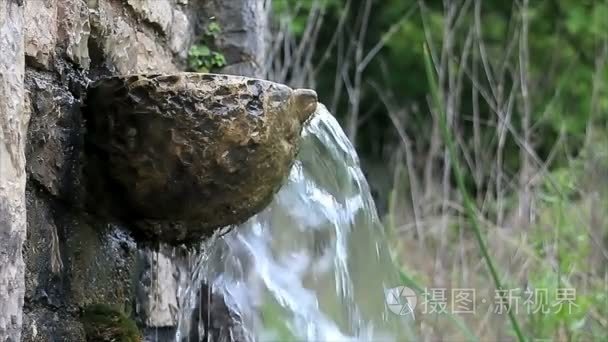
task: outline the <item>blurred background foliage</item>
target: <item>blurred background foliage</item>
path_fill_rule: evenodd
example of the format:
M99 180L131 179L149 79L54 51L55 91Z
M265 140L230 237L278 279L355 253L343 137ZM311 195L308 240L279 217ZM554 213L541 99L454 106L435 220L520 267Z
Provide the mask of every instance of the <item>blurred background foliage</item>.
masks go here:
M268 60L269 78L298 87L315 87L321 100L338 117L358 151L384 221L394 238L395 254L408 276L428 286L489 288L487 271L483 271L479 247L473 240L463 209L463 194L456 188L451 162L439 130L437 109L432 105L424 58L425 45L429 47L447 120L458 147L458 159L464 168L468 194L474 198L484 235L506 285L523 289L573 287L577 289L579 310L572 314L536 315L518 314L527 337L560 340L608 340L608 78L608 0L541 0L537 1L467 0L424 1L398 0L273 0L271 9L273 30ZM464 319L481 338L501 339L514 337L506 318L483 314ZM421 336L430 339L446 339L461 336L449 323L429 318L418 323Z
M582 147L591 116L600 125L604 125L608 116L608 97L604 86L599 94L594 94L593 79L597 76L603 81L608 80L608 68L602 68L603 75L596 75L598 54L604 53L604 44L608 30L608 3L600 1L556 1L533 1L527 11L530 22L528 38L529 48L529 87L534 93L531 106L536 135L544 138L535 138L535 147L541 156L546 157L560 134L564 134L565 143L575 155ZM379 106L377 90L393 95L394 106L408 108L405 129L414 139L415 150L423 150L431 136L432 122L426 110L429 90L424 72L423 47L427 39L440 45L445 31L445 17L443 1L427 1L422 5L415 1L384 0L371 2L365 36L361 43L366 51L384 39L383 46L362 74L363 80L359 112L368 114L359 122L356 144L360 153L367 158L383 160L392 153L391 144L400 144L396 134L385 134L394 130L383 106ZM292 34L300 41L305 33L311 12L323 13L323 22L316 41L312 64L320 66L315 70L315 80L322 102L331 104L336 100L335 75L342 72L340 62L325 56L338 45L348 43L357 33L367 2L363 0L292 0L275 0L273 4L277 20L289 20ZM517 75L517 42L512 42L521 25L518 2L485 0L480 6L483 12L480 24L488 60L497 62L490 66L495 78L504 78L502 87L511 88ZM451 37L454 50L461 50L475 25L474 4L470 1L460 1L458 22ZM471 132L472 121L465 115L472 112L472 101L460 101L459 111L463 113L457 124L465 132ZM348 95L341 94L334 111L345 121L349 111ZM483 68L480 57L463 65L465 73L471 73L474 67ZM520 129L522 109L514 108L511 120L515 128ZM345 28L339 44L332 40L342 19ZM517 145L508 141L506 155L517 155ZM471 94L472 81L464 79L462 94ZM492 112L482 110L480 121L493 121ZM483 145L488 147L495 144L491 133L481 140ZM518 166L517 159L509 161L511 170L516 170ZM485 88L487 81L482 76L478 81ZM453 56L451 63L459 63L459 56ZM355 62L349 68L356 68Z

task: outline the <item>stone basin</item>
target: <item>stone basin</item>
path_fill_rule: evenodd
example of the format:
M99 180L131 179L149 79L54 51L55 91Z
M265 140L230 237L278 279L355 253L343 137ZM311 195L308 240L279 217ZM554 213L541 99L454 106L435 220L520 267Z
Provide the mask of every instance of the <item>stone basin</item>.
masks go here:
M133 75L104 78L93 83L88 88L85 112L89 165L90 173L97 183L92 202L124 220L136 222L136 232L155 240L170 242L190 241L209 235L218 228L243 222L266 206L287 177L298 149L303 124L316 109L317 97L315 91L303 89L294 90L284 85L262 80L238 76L194 73L181 73L166 75Z

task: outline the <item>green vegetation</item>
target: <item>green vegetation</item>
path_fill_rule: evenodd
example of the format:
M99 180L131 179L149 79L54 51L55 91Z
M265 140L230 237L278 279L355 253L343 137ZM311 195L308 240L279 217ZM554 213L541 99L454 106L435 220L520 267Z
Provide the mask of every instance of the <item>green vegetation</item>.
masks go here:
M471 332L480 340L541 339L560 341L606 340L608 334L608 93L608 1L538 1L458 0L452 1L292 0L274 2L276 38L284 41L273 55L284 62L274 64L269 74L279 82L317 88L320 98L339 119L357 148L385 224L393 237L394 253L403 270L403 281L420 292L430 288L475 288L477 303L475 314L436 315L418 312L416 324L421 338L433 340L472 339ZM504 300L505 290L515 293L518 301L508 302L503 313L495 313L496 301ZM539 294L531 311L528 299Z
M190 49L188 53L188 66L193 71L206 73L218 68L220 68L226 65L226 60L223 54L212 49L213 43L221 32L221 28L217 23L212 21L212 22L208 24L203 35L198 43L194 44Z
M85 307L82 317L82 320L86 335L87 341L104 342L138 342L142 340L139 330L135 322L131 319L121 310L109 305L103 304L95 304Z
M504 297L503 292L506 287L502 286L492 258L489 254L483 237L481 231L479 220L476 213L477 210L476 205L468 192L466 188L463 174L461 170L460 161L456 158L457 154L456 143L451 130L448 124L448 119L443 108L442 96L435 80L434 69L427 49L425 49L425 64L428 82L430 84L433 103L439 113L439 121L442 133L442 137L446 145L452 168L454 172L458 189L465 207L465 213L470 222L472 228L481 253L486 263L495 286L500 291L499 296ZM508 315L518 340L524 342L525 340L513 311L507 308Z

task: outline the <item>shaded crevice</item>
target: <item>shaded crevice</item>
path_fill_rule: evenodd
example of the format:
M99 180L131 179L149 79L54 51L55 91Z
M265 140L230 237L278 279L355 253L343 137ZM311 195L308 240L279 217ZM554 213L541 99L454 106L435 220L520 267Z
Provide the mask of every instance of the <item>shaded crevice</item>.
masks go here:
M99 32L98 28L94 25L92 25L90 34L87 42L87 46L90 60L90 65L88 75L90 79L96 79L103 76L107 76L111 75L111 71L107 68L106 63L107 58L101 45L98 38Z

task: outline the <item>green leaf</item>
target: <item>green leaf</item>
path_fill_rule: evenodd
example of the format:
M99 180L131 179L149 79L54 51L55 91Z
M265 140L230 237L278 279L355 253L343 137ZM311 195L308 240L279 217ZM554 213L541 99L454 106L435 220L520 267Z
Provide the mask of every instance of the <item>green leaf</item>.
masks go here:
M211 50L205 45L195 45L190 49L189 53L190 55L199 57L210 56L211 54Z
M215 38L216 37L222 32L220 25L217 22L213 21L207 25L206 34L210 36Z
M217 67L221 67L225 65L226 65L226 60L224 55L220 53L215 52L213 57L214 59L214 65Z

